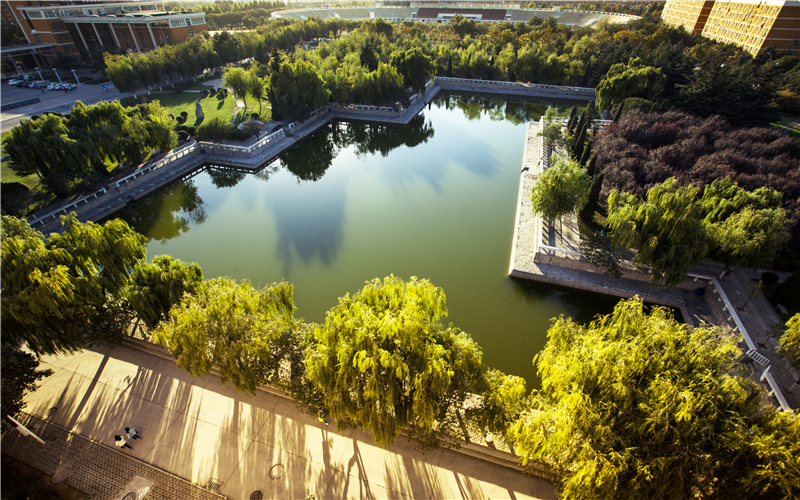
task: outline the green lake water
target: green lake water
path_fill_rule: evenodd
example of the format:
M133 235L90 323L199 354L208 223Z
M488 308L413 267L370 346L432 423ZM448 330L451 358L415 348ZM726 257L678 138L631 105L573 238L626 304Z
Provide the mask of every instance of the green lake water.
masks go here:
M547 103L525 103L478 97L440 96L404 129L344 124L328 125L253 176L209 169L186 181L173 184L117 214L148 238L148 259L163 253L201 266L206 278L222 276L249 280L258 287L285 279L295 285L296 316L319 323L341 295L358 291L367 280L395 275L406 280L413 276L428 279L446 293L450 322L467 332L484 348L484 364L526 378L532 387L538 385L532 358L543 348L551 318L564 314L586 322L596 314L610 312L617 298L543 286L509 278L508 273L526 125L545 111Z

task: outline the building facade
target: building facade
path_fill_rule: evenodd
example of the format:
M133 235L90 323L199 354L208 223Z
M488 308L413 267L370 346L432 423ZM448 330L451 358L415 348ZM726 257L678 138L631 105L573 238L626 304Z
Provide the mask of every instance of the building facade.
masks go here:
M773 49L784 52L789 55L800 55L800 0L739 0L731 1L667 0L661 17L666 23L676 26L683 26L689 31L725 43L731 43L739 46L754 56L769 49ZM707 9L708 13L704 18L703 11Z
M714 0L688 0L684 1L667 1L662 12L662 19L668 24L675 26L683 26L689 32L693 34L701 34L714 3Z
M113 47L129 52L142 52L187 39L207 29L204 13L187 13L165 12L162 2L133 1L110 3L2 0L22 30L29 44L52 43L58 53L76 56L88 63L99 51Z

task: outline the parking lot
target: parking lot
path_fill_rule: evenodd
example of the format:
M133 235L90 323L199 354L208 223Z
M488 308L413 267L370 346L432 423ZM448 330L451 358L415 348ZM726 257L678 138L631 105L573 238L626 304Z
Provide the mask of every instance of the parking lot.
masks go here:
M40 102L2 112L2 123L0 131L5 132L18 124L20 119L47 111L66 113L77 100L90 105L104 100L111 101L125 97L113 87L110 82L105 85L110 86L108 93L103 89L103 85L91 85L83 84L71 91L55 90L26 88L11 86L4 82L0 91L0 101L3 105L39 97ZM47 82L48 85L55 82Z

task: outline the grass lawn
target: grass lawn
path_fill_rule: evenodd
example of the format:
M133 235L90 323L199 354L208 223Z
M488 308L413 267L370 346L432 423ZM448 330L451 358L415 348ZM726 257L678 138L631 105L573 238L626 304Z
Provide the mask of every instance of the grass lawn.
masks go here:
M186 90L200 90L207 89L212 88L207 85L203 85L203 82L220 79L220 77L209 75L205 77L197 78L190 86L183 88Z
M209 119L218 117L230 122L235 110L235 102L232 96L229 96L223 101L216 100L216 96L210 96L203 99L200 99L201 95L196 93L184 93L177 94L173 93L154 94L147 96L139 96L139 99L133 99L131 96L120 101L124 106L132 106L141 103L145 98L147 103L158 100L168 113L178 117L182 111L186 111L189 115L186 126L195 126L195 113L196 103L199 98L205 115L205 119Z
M9 167L10 161L3 161L0 165L0 180L4 183L10 183L17 182L22 184L29 188L32 191L39 186L39 178L34 174L27 176L20 176ZM3 141L10 136L11 131L0 133L0 157L5 157L5 151Z

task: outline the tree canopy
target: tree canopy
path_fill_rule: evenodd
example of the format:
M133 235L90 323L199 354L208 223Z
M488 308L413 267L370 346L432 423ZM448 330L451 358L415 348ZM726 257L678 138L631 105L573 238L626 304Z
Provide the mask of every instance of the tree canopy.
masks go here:
M660 69L644 65L641 58L632 58L627 65L621 63L613 64L596 88L598 101L598 106L601 110L608 109L630 97L639 97L651 99L663 89L666 78Z
M126 292L128 300L136 314L150 330L154 329L159 323L168 319L170 310L174 305L179 304L186 293L191 294L195 293L203 281L203 275L200 267L197 263L186 264L167 255L159 255L154 258L152 264L141 262L135 267L129 288Z
M779 340L779 351L796 369L800 369L800 313L793 316L786 324L786 328Z
M291 334L294 327L293 285L283 282L258 290L246 281L238 283L228 277L208 280L193 294L185 294L181 302L173 307L168 321L161 321L153 335L154 340L168 349L175 358L178 366L194 376L202 377L215 367L224 383L231 382L242 392L254 393L258 386L277 378L283 351L291 341Z
M608 199L608 224L611 229L611 236L616 244L637 249L633 262L638 265L651 267L651 283L657 283L663 278L668 286L674 286L686 279L688 271L702 260L708 250L707 238L703 225L701 208L696 201L697 189L692 187L679 187L675 178L671 178L649 190L645 200L629 194L613 191Z
M314 329L315 345L306 351L306 369L308 378L323 394L325 407L333 417L345 424L359 425L372 435L379 445L389 447L403 429L423 447L436 446L442 436L442 426L452 411L460 407L467 395L480 382L482 363L481 350L469 336L456 328L442 326L437 321L447 315L444 292L427 281L412 277L408 283L392 275L382 280L372 280L358 293L341 297L337 306L327 313L325 322Z
M587 199L591 185L591 180L586 171L576 161L569 161L559 158L555 164L538 176L533 185L531 195L533 212L552 220L579 209L583 206Z
M279 70L271 75L269 84L270 92L270 99L274 114L281 118L302 119L313 111L328 103L328 92L311 64L304 61L298 61L294 63L285 63L281 65Z
M119 338L127 331L131 318L122 305L123 294L135 266L145 255L145 238L131 229L123 220L115 219L100 225L90 222L82 223L72 214L61 218L66 230L61 234L52 234L46 242L43 235L30 227L27 221L8 216L2 216L2 345L15 347L21 343L26 343L29 349L37 355L75 352L94 340Z
M787 211L790 232L796 245L800 240L800 144L771 130L760 128L746 128L734 129L720 117L700 118L682 112L646 113L636 110L624 114L619 121L598 134L594 141L594 150L598 155L597 167L604 173L605 195L614 190L644 197L649 189L671 177L676 177L681 185L694 185L701 189L715 181L728 177L744 190L754 191L765 186L783 194L781 206Z
M690 328L675 321L666 309L654 308L648 314L640 298L620 301L611 315L600 317L585 327L564 316L554 321L544 350L534 358L542 381L541 390L532 392L532 404L512 427L516 450L525 465L540 461L550 467L564 499L596 499L791 498L800 492L800 418L779 412L766 401L766 392L749 379L738 375L736 339L712 327Z
M704 225L711 244L711 254L727 268L731 265L756 268L769 266L790 237L786 228L788 223L786 212L781 206L782 194L766 186L751 192L744 190L728 177L714 182L706 187L700 201L705 216Z

